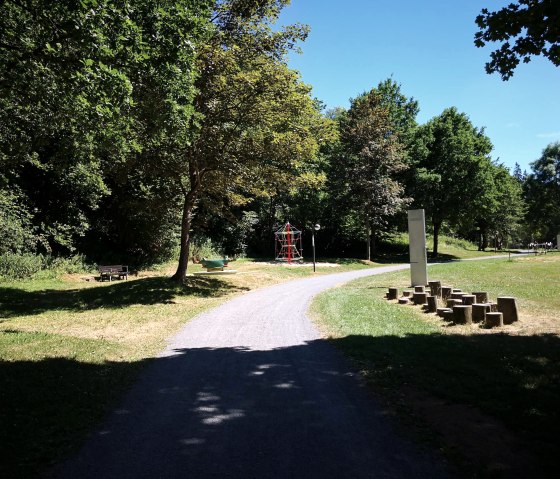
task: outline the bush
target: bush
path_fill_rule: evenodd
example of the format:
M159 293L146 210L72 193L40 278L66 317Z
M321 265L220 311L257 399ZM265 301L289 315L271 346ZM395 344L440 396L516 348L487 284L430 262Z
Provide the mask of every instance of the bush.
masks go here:
M79 254L69 257L57 257L47 256L43 257L43 269L50 271L57 274L61 274L86 273L94 271L94 269L91 265L87 263L85 256Z
M193 256L201 258L212 258L221 257L224 255L220 250L209 238L205 238L199 237L194 240L191 244L190 251L190 256Z
M31 277L42 269L43 265L43 258L41 255L23 254L5 253L0 256L0 277L7 279L23 279Z

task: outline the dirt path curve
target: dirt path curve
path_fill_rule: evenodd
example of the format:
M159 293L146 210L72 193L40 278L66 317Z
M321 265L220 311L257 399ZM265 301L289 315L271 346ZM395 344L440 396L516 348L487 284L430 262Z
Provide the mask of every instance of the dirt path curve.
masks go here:
M298 280L247 293L193 319L171 340L163 353L152 364L99 431L93 435L78 456L61 466L55 477L69 479L82 478L222 478L431 478L448 477L440 460L420 451L396 434L388 417L351 372L345 360L324 341L305 313L311 298L319 292L355 278L407 268L409 265L397 265Z

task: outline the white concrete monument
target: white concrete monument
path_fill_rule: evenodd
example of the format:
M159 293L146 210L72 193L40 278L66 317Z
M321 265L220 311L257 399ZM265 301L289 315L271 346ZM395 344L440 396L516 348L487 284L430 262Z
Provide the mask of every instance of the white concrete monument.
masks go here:
M408 210L409 243L411 282L412 286L428 285L427 264L426 239L425 230L425 213L422 208L417 210Z

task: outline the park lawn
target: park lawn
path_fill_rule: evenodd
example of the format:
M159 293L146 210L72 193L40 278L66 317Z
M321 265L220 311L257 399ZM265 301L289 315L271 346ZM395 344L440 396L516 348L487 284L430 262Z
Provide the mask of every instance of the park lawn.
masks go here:
M171 264L156 271L141 272L127 281L97 282L92 275L67 275L62 278L49 278L47 274L30 281L0 282L0 441L3 450L0 465L0 477L32 477L75 449L88 431L100 420L115 400L134 379L142 368L165 347L165 341L192 317L205 310L214 307L235 295L260 287L313 275L312 266L278 265L248 260L240 260L230 264L230 269L239 270L238 274L227 276L190 276L185 287L176 285L168 279L175 265ZM318 263L317 274L326 274L376 266L375 263L353 260L341 260L338 265ZM189 272L202 271L199 265L189 265Z
M438 414L442 415L447 408L457 416L457 404L495 419L516 437L542 465L543 474L553 470L560 444L560 411L560 254L549 254L544 256L454 263L429 266L429 278L469 291L488 291L493 300L499 295L515 296L519 301L520 322L497 330L486 330L477 326L448 326L435 315L422 313L418 307L400 305L382 298L389 286L409 286L409 272L405 271L364 278L319 295L311 306L311 311L329 340L352 358L375 390L397 408L403 415L423 424L422 429L435 431L440 439L464 441L472 424L456 422L457 417L450 416L457 430L447 437L429 417L420 417L429 410L423 406L427 397L440 401ZM489 465L464 449L457 454L457 444L444 444L471 474L487 474ZM477 432L472 450L492 453L491 434ZM497 456L505 444L498 444L493 454Z

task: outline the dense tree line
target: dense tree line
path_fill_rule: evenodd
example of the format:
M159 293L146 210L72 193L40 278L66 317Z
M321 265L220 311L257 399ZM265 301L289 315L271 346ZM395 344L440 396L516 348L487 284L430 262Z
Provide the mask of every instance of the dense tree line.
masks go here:
M179 256L176 280L184 280L193 243L209 239L224 253L272 255L273 230L288 219L304 230L319 222L322 226L322 254L372 257L383 238L406 227L405 212L408 207L425 208L435 237L434 254L440 232L452 233L478 241L480 249L510 241L551 240L560 224L559 144L548 146L530 174L512 173L491 159L492 144L482 128L472 125L467 115L450 107L424 125L417 125L418 103L404 94L397 82L390 78L352 99L349 107L326 111L297 73L287 67L287 54L306 38L305 26L272 27L287 0L191 0L153 1L83 0L79 2L45 0L3 1L0 24L0 254L39 253L58 256L80 253L97 262L147 263Z

